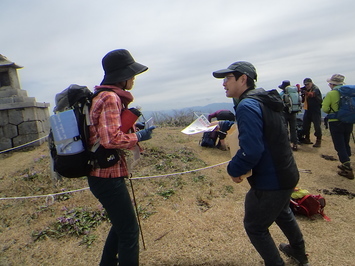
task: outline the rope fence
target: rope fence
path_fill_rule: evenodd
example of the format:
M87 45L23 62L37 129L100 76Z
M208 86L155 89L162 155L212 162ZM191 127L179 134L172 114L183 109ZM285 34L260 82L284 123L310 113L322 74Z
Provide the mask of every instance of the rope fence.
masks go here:
M226 161L217 164L205 167L181 172L165 174L161 175L148 176L134 177L129 178L130 180L134 180L149 179L161 177L168 177L176 175L180 175L190 173L201 171L220 166L225 164L229 162L230 161ZM86 187L84 188L56 193L55 193L44 195L23 196L17 197L8 197L0 198L0 200L16 200L21 199L42 198L46 198L46 202L50 197L53 201L55 196L74 193L86 190L90 189L88 188L90 187ZM47 136L46 136L39 138L30 142L8 149L0 151L0 154L3 153L17 149L32 144L45 138L47 138ZM310 173L311 173L311 170L299 169L299 172Z
M225 161L227 162L224 162L209 166L181 172L165 174L161 175L147 176L128 178L131 180L136 180L149 179L161 177L168 177L176 175L180 175L195 172L201 171L220 166L225 164L229 162L230 161ZM74 193L86 190L90 189L88 188L90 187L86 187L84 188L56 193L55 193L44 195L23 196L19 197L8 197L0 198L0 200L11 200L26 199L37 198L41 198L45 197L46 198L50 198L54 199L55 196L66 194ZM299 169L299 172L309 173L312 174L311 170Z
M0 154L11 151L16 149L21 148L34 143L43 139L47 138L47 134L46 136L39 138L30 142L28 142L24 144L14 147L4 150L0 151Z

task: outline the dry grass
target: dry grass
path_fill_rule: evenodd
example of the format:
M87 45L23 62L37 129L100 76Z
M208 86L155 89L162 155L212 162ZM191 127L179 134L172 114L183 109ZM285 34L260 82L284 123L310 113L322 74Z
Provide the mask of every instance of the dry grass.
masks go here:
M141 244L140 265L263 265L262 260L249 242L242 225L244 196L249 187L246 181L240 184L231 182L225 171L225 165L201 171L180 175L150 179L133 180L146 246L146 251ZM59 239L49 238L34 242L31 231L46 230L63 212L62 208L86 207L99 210L100 206L88 189L84 191L70 194L68 200L45 198L0 200L1 215L0 220L0 265L97 265L109 227L106 221L97 228L90 233L98 238L89 247L80 244L82 237L67 236ZM342 178L336 174L338 162L322 159L321 154L337 157L328 134L323 139L323 146L318 149L303 145L300 150L294 153L299 169L311 170L312 174L301 172L299 187L309 190L313 194L322 193L327 200L326 213L331 219L329 223L318 216L311 220L305 217L297 217L305 238L312 265L355 265L354 256L355 233L353 227L355 218L354 200L341 195L324 195L322 189L343 188L355 194L355 181ZM154 133L154 138L142 144L147 152L143 157L139 168L134 171L133 176L157 175L194 169L229 161L229 153L214 149L203 148L198 145L201 135L188 136L180 133L181 128L157 128ZM55 187L50 179L48 170L49 164L47 147L45 143L42 147L0 156L0 198L9 197L50 194L61 191L88 187L85 179L65 179ZM287 241L276 225L269 228L277 243ZM294 265L291 261L285 258L287 265Z

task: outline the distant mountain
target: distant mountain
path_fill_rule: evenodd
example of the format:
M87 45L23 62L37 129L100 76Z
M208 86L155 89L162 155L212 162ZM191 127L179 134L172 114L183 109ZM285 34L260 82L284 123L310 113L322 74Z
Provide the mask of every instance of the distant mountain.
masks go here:
M195 112L199 114L209 114L221 109L224 109L232 111L234 113L233 107L233 103L212 103L214 104L209 104L205 106L197 106L189 107L178 109L163 110L157 111L142 111L144 116L147 118L151 117L153 113L159 113L167 115L173 115L179 113L191 112Z
M163 114L168 116L172 116L175 114L190 112L196 112L198 115L203 114L206 116L211 113L221 109L231 110L234 114L233 103L212 103L214 104L209 104L205 106L196 106L179 109L162 110L158 111L143 111L143 113L144 117L148 119L150 116L151 118L154 113L157 114ZM304 110L301 111L301 112L297 114L297 118L303 119ZM322 111L321 114L322 119L327 115Z

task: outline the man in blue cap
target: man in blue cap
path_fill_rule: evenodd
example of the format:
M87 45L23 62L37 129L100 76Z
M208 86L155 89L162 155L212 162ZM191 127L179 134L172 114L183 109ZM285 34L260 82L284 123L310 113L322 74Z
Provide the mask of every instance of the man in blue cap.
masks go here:
M284 107L281 97L276 90L266 91L262 89L255 89L255 82L257 78L256 68L250 63L245 61L239 61L232 64L227 68L213 72L214 78L223 78L223 86L226 92L226 96L237 99L235 109L239 135L239 149L228 165L227 171L234 182L239 183L243 181L244 175L251 171L252 175L247 178L251 187L245 198L245 206L244 227L252 243L263 259L266 265L273 266L284 265L284 262L269 232L269 228L275 221L287 238L290 244L280 244L279 249L288 256L293 258L301 265L308 265L308 260L305 250L305 245L302 233L289 206L291 194L299 181L299 173L289 144L287 131L284 121L282 112ZM220 130L225 132L231 127L231 122L224 121L219 123Z

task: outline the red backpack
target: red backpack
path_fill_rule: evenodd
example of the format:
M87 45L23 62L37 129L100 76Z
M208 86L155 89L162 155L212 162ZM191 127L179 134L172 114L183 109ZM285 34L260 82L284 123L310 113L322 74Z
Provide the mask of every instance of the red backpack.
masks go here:
M290 204L291 209L295 214L299 214L304 215L310 218L314 215L318 214L322 215L325 220L330 221L330 218L325 215L324 212L324 207L326 206L326 202L324 198L320 195L314 195L308 194L310 195L305 195L304 197L297 199L291 199Z

